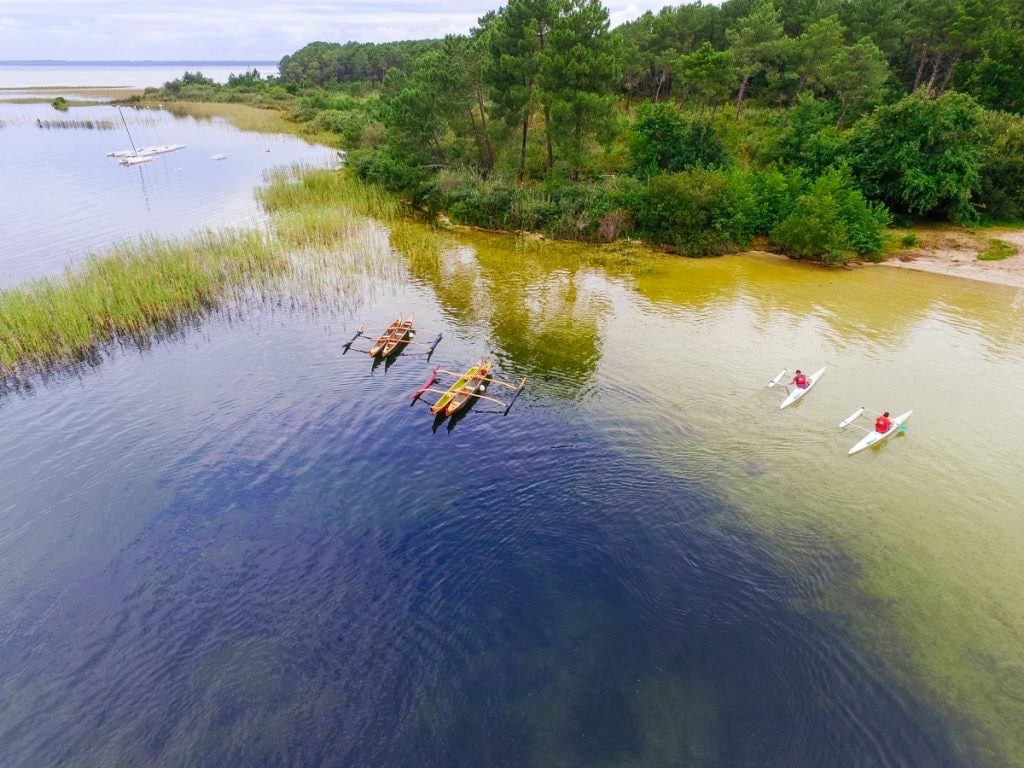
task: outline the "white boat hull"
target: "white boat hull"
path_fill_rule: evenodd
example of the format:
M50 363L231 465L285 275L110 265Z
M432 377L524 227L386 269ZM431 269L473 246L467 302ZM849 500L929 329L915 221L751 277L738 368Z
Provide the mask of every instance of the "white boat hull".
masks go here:
M804 396L817 382L827 369L824 367L819 370L808 377L808 386L802 389L794 386L792 390L782 402L779 407L783 409L796 402Z
M852 455L878 444L882 442L899 430L900 426L906 422L914 411L911 410L892 419L892 426L887 432L883 433L872 431L863 438L849 450L848 455Z
M180 144L174 144L170 145L163 145L144 147L137 150L124 150L106 153L108 157L117 158L119 159L152 156L174 152L186 148L186 145Z

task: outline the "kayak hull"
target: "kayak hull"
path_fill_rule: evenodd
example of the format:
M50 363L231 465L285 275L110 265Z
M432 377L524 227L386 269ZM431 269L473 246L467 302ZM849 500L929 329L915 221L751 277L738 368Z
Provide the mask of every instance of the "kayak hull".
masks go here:
M889 438L893 434L899 430L901 426L909 419L913 411L911 410L894 418L892 427L886 433L880 433L873 431L868 434L849 450L848 455L853 455L873 446L877 445Z
M827 369L823 367L808 377L808 387L801 389L794 386L792 390L779 406L780 410L786 408L799 400L814 387L825 371Z

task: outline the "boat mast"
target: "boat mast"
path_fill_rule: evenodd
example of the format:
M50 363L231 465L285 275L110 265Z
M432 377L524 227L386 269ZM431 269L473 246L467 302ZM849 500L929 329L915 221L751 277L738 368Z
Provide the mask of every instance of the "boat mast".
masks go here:
M137 156L138 152L135 146L122 111L121 107L119 105L118 110L132 146L134 155Z

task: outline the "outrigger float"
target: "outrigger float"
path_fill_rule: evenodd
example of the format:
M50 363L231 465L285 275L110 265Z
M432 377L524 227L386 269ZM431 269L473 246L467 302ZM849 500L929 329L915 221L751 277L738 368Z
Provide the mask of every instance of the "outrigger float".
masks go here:
M376 337L368 349L364 350L373 358L385 360L409 345L424 347L429 358L443 337L442 333L436 332L436 337L429 343L420 342L413 339L417 333L435 333L435 332L414 327L414 318L411 314L406 320L400 315L388 326L382 331L372 331L359 326L356 333L349 341L342 345L343 354L347 353L356 341L362 338L369 340Z
M902 432L906 430L906 422L912 414L913 409L891 419L891 427L885 432L879 432L875 430L869 429L854 423L867 409L862 407L838 424L840 428L852 427L868 433L848 451L848 455L853 455L868 448L879 444L897 432ZM866 411L876 416L882 415L871 411Z
M481 357L475 365L462 373L443 369L439 366L435 367L426 383L410 396L412 401L418 401L428 392L440 395L430 406L431 413L441 418L452 416L476 399L492 402L504 408L503 415L507 414L515 403L526 384L526 377L522 378L518 384L511 383L494 378L489 375L493 364L493 359L485 361ZM512 391L512 395L508 402L483 394L489 383L504 387ZM455 381L445 389L438 389L431 386L443 376L455 377Z

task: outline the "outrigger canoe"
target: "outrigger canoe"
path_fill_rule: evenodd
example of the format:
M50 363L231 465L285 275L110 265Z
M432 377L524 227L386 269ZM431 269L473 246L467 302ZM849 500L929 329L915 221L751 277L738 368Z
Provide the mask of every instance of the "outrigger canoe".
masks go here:
M473 394L477 392L487 375L494 361L490 360L485 364L481 358L448 388L430 408L431 413L449 416L461 409Z
M825 372L826 368L822 367L821 369L808 376L808 385L804 388L793 386L793 388L782 402L779 407L783 409L796 402L804 396L817 382Z
M514 405L526 384L525 376L516 384L494 378L489 375L494 362L493 358L484 363L481 357L475 365L463 373L444 369L437 365L424 385L410 395L410 400L417 401L427 392L438 394L438 400L429 406L432 414L444 416L452 416L474 399L485 400L503 408L502 413L506 415ZM512 394L508 402L483 394L489 384L510 389ZM456 381L445 390L432 388L434 384L440 376L452 376Z
M476 373L471 376L469 380L451 399L445 412L446 416L452 416L469 403L470 399L485 389L489 372L493 365L493 359L489 359L486 363L479 367Z
M420 333L432 334L436 332L414 327L414 319L411 314L405 321L400 315L380 333L372 329L367 329L360 325L351 339L342 344L343 355L351 350L356 342L361 339L368 341L376 337L376 341L372 342L366 351L371 357L383 359L397 353L408 345L422 347L429 359L437 346L443 338L443 334L437 331L435 339L426 343L414 340L414 336Z
M414 333L413 324L413 317L411 316L400 324L398 328L393 331L389 340L388 340L379 354L381 358L387 358L392 354L405 342L409 340Z
M368 351L369 356L375 357L381 353L391 340L392 337L404 323L400 314L385 330L379 337L377 341L372 345Z
M874 431L870 432L849 450L848 455L853 455L857 453L882 442L899 430L902 425L907 421L913 412L913 409L892 419L892 425L888 431L881 433Z

